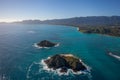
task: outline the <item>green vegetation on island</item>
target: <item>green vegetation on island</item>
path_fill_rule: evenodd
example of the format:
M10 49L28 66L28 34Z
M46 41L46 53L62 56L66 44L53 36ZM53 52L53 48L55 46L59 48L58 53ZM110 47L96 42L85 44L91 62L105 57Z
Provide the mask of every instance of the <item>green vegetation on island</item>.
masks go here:
M67 72L69 68L70 69L71 69L75 72L87 70L86 66L78 59L80 58L77 58L71 54L63 54L65 55L61 54L57 54L53 56L48 59L44 60L44 61L48 67L49 68L53 68L55 70L60 68L61 69L60 72Z
M107 35L120 37L120 27L79 27L79 31L85 33L92 33L103 34Z

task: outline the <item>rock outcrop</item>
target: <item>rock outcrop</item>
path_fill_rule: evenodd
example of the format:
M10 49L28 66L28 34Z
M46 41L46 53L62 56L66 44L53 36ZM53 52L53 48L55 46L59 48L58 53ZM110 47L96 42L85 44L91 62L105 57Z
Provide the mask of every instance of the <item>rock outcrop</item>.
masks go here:
M80 60L74 56L65 55L57 54L53 56L46 60L43 61L47 64L48 68L53 68L55 70L60 68L61 69L60 72L67 72L68 69L72 69L74 72L86 70L86 68Z
M44 40L42 41L38 43L37 42L37 46L42 47L53 47L57 44L46 40Z

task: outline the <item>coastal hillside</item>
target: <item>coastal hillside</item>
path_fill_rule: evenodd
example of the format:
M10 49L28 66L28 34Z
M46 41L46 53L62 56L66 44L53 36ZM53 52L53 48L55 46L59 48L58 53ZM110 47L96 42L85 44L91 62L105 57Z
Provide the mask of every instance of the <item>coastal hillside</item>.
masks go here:
M13 23L26 24L45 24L60 25L64 25L78 27L78 30L81 32L86 33L90 33L88 34L92 33L103 34L108 35L115 36L119 37L120 35L120 27L119 29L120 25L120 16L90 16L88 17L77 17L65 19L59 19L47 20L43 21L37 20L24 20L20 22L15 22Z
M46 20L42 21L38 20L24 20L20 22L13 22L15 23L30 24L47 24L62 25L74 26L79 27L99 27L103 26L108 27L113 26L111 27L116 26L118 26L116 27L120 26L120 16L91 16L87 17L77 17L64 19L60 19Z

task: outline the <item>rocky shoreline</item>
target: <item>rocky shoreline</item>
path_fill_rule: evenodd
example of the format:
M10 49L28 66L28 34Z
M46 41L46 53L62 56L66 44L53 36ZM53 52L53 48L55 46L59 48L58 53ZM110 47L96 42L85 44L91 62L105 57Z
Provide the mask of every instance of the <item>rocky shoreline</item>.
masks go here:
M67 54L62 55L64 54L57 54L55 55L54 55L51 57L45 60L44 59L44 63L48 66L47 67L54 70L59 69L60 69L60 72L63 73L67 73L68 69L70 69L74 72L77 72L87 70L87 68L82 61L78 58L70 54L69 55Z
M40 41L39 43L35 43L34 46L38 48L46 48L55 47L59 46L59 43L54 43L50 41L46 40L42 40L44 41Z
M91 27L93 28L89 27L78 27L77 30L84 33L91 34L91 33L100 34L112 36L120 37L120 27Z

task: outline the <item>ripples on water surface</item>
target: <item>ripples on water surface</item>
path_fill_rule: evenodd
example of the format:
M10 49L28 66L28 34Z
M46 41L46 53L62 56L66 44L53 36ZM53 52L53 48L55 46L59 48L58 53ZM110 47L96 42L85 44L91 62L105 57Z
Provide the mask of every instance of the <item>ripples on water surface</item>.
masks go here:
M0 80L54 80L58 79L59 80L120 80L120 61L114 57L108 55L106 50L110 50L112 52L116 52L116 54L113 54L119 56L120 54L120 38L94 34L85 34L78 32L76 28L67 26L47 25L0 25ZM74 74L68 75L64 75L60 76L54 73L48 72L45 70L43 70L43 66L40 64L41 60L58 53L71 53L78 57L82 59L83 62L89 66L90 66L91 70L90 74L84 75L72 75ZM60 43L59 47L55 47L48 49L39 49L33 46L34 44L35 43L40 41L46 39L54 42L58 42Z

